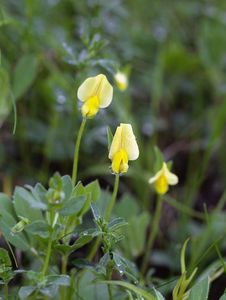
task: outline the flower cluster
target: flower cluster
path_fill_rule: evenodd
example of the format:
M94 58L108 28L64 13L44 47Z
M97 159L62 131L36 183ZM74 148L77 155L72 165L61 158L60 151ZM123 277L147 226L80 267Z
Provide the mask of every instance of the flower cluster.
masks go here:
M92 118L97 114L100 108L106 108L111 104L113 96L113 88L104 74L99 74L99 75L87 78L80 86L77 93L78 99L83 102L81 109L83 118ZM111 144L108 158L112 161L111 167L113 174L119 174L126 173L129 167L128 160L136 160L139 156L139 149L131 124L126 124L122 123L117 128ZM154 185L156 192L161 195L165 194L168 190L170 185L176 185L178 182L178 177L174 174L170 172L165 162L163 162L162 168L152 177L149 179L149 183ZM117 72L114 77L116 84L120 90L124 91L128 85L128 80L125 74Z

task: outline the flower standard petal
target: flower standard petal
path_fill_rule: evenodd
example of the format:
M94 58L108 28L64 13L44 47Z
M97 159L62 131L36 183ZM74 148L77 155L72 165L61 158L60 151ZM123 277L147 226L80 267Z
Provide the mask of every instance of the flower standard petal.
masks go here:
M122 148L126 150L128 157L129 160L136 160L139 156L139 150L135 135L134 135L132 127L130 124L122 124L124 123L120 124L120 127L122 127Z
M162 174L162 169L155 174L155 175L150 178L148 182L150 183L148 184L151 184L158 180L158 179Z
M87 101L87 100L96 95L96 91L98 86L99 78L98 76L92 77L87 78L80 86L78 89L77 94L78 99L83 102Z
M100 83L98 88L97 95L99 99L100 103L100 108L105 108L110 105L111 102L113 97L113 88L109 82L108 81L106 77L106 76L101 74L100 77Z
M87 78L80 86L78 89L77 96L80 101L84 102L93 97L97 96L99 99L100 104L98 105L102 108L109 106L112 100L113 96L113 88L109 82L104 74L99 74L99 75L92 77Z
M167 175L168 184L170 185L174 185L178 184L179 181L178 176L168 171L166 177Z
M83 102L85 102L84 103L81 110L82 112L83 117L86 117L91 118L95 116L99 110L99 108L103 108L107 107L111 103L113 95L113 89L111 85L108 81L105 75L101 74L98 75L94 77L91 77L85 80L78 89L77 95L79 100Z
M121 147L121 138L122 130L121 126L118 126L114 135L110 148L109 155L109 159L112 159L115 154L119 151L120 151Z
M169 170L166 163L164 163L164 167L163 165L165 175L167 179L168 184L171 185L176 185L178 182L179 181L178 176L171 172Z
M128 169L128 161L137 159L139 155L139 151L135 136L134 136L132 128L133 127L129 124L120 124L117 128L114 136L112 141L109 153L109 157L112 161L112 171L117 174L126 173Z

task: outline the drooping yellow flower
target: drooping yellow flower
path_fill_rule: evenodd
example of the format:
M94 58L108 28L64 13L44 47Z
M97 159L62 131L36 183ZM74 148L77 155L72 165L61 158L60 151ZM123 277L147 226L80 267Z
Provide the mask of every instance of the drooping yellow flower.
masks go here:
M121 123L117 128L114 136L112 141L109 153L109 157L112 161L112 170L115 174L126 173L128 169L128 161L131 160L136 160L139 156L139 150L134 133L133 134L132 126L129 124L123 124Z
M149 181L150 184L154 183L156 192L159 194L163 195L164 194L168 191L169 185L176 185L178 182L178 177L174 174L170 172L168 168L166 163L164 162L162 167L161 170L156 173L156 175L150 178Z
M101 74L98 75L94 77L90 77L85 80L78 89L77 95L79 100L83 102L85 102L84 103L81 109L83 117L92 117L96 115L100 108L105 108L110 105L111 102L113 97L113 88L109 82L108 81L105 75Z
M119 71L114 75L115 82L119 90L124 91L127 89L128 85L128 78L126 74Z

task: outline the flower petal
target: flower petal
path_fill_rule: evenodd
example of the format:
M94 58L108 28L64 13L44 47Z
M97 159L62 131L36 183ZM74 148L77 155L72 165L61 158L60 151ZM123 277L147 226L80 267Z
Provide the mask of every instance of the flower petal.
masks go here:
M90 98L96 95L96 91L97 91L100 80L100 76L102 75L97 75L99 76L91 77L87 78L80 86L78 89L77 96L80 101L86 101Z
M100 79L97 95L99 99L101 109L102 108L104 108L110 105L111 102L113 97L113 88L109 82L108 81L105 75L101 74L97 76L99 76L99 81Z
M121 141L122 131L122 127L120 126L118 126L114 135L111 145L109 152L109 159L112 159L115 154L119 151L120 151L121 147Z
M127 151L128 159L131 160L136 160L139 156L139 150L135 135L134 134L132 128L133 127L129 124L123 124L124 123L120 124L120 126L122 128L121 141L121 148L125 149L126 153Z
M169 185L176 185L178 182L179 181L178 176L171 172L169 170L166 163L164 163L163 169Z
M176 185L178 182L179 181L178 176L168 171L166 175L168 182L169 185Z
M128 79L126 75L127 74L125 74L121 72L117 72L114 76L115 81L117 86L121 91L125 91L127 89L128 85Z
M159 171L153 176L148 180L149 184L151 184L157 181L162 174L163 173L162 169Z

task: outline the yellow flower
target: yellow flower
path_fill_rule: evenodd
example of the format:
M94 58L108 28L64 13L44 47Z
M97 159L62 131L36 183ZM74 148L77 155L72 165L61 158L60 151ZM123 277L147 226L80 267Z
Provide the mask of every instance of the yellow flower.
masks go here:
M174 174L170 172L168 168L166 163L164 162L162 167L161 170L156 173L156 175L150 178L149 181L150 184L154 183L156 192L159 194L163 195L164 194L168 191L169 185L176 185L178 182L178 177Z
M118 88L119 89L122 91L125 91L127 89L128 85L128 78L125 73L120 72L118 71L114 76L115 81Z
M109 153L109 157L112 161L112 170L115 174L126 173L128 169L128 161L131 160L136 160L139 156L139 150L134 133L133 134L132 126L129 124L120 124L117 128L114 136L112 141Z
M100 108L105 108L110 105L113 95L113 89L111 85L108 81L105 75L101 74L98 75L94 77L90 77L85 80L78 89L77 95L79 100L83 102L85 102L84 103L81 109L83 117L92 117L96 115Z

